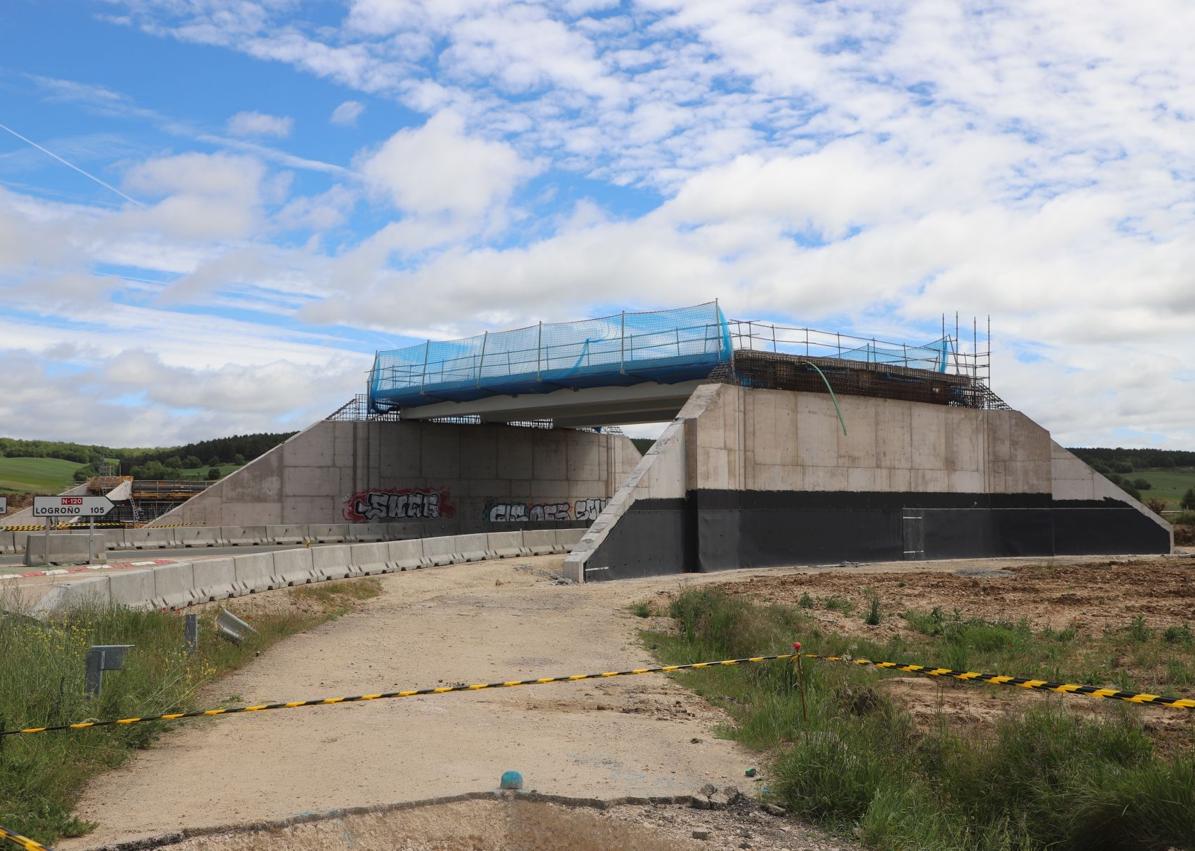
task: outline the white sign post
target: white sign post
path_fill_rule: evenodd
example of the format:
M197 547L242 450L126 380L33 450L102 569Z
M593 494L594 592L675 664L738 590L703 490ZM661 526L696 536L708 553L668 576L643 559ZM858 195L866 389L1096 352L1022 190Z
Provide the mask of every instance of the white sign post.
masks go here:
M0 496L0 515L3 515L7 513L7 497Z
M94 551L93 538L95 517L107 515L115 505L105 496L54 496L52 497L34 497L33 516L46 518L46 558L49 559L49 536L53 517L87 517L89 521L89 532L88 543L89 553L88 564L94 562Z

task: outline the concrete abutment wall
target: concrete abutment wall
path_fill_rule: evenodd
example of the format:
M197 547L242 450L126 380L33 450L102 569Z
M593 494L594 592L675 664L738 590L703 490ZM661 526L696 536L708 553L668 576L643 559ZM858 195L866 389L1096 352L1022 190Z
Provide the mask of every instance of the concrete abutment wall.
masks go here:
M509 529L589 525L641 457L629 439L622 435L567 429L520 428L501 425L460 425L420 422L345 422L321 421L155 521L155 525L177 524L239 527L358 523L386 523L393 536L418 537Z
M1048 432L1018 411L978 410L879 398L839 397L845 434L829 394L703 385L615 495L566 562L566 571L577 580L771 565L978 556L1169 552L1173 538L1167 524L1050 440Z

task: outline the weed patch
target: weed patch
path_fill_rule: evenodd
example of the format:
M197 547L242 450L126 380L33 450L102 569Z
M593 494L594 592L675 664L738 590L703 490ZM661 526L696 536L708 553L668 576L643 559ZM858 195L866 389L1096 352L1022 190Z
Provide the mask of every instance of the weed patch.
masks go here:
M899 849L1101 849L1189 847L1195 832L1195 764L1188 758L1169 759L1158 752L1130 708L1101 721L1081 718L1047 701L1030 704L983 733L956 734L946 717L928 732L919 729L905 712L872 686L882 674L851 666L814 664L803 667L809 723L803 721L794 665L773 663L742 668L724 668L677 675L680 680L726 709L734 724L725 734L772 755L768 793L795 815L859 836L869 847ZM709 589L683 592L671 606L677 632L646 637L668 663L782 651L798 636L817 651L894 658L911 649L896 640L882 646L823 633L799 607L765 606ZM927 639L920 648L989 660L1024 657L1036 641L1025 623L993 623L932 612L905 614L906 620ZM1073 643L1056 635L1046 641L1056 651Z
M86 718L110 718L191 710L200 687L219 675L237 667L276 642L350 610L356 602L381 592L377 580L357 580L291 590L290 595L309 601L302 611L247 615L259 633L239 646L217 639L214 610L200 614L200 652L190 656L183 643L183 618L177 614L96 607L75 609L44 623L20 614L0 612L0 721L4 728L61 724ZM92 826L74 817L72 808L85 783L92 777L125 761L133 750L146 747L164 730L164 723L144 723L131 726L98 728L82 732L6 737L0 749L0 824L48 843L64 836L84 835ZM105 674L101 695L92 701L84 697L84 657L93 644L133 644L123 671ZM227 607L238 610L234 600Z

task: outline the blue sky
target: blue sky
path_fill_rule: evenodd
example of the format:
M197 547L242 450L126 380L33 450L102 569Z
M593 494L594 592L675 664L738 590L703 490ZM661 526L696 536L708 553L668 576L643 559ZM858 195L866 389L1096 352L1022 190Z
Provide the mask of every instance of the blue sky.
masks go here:
M1195 11L1185 0L1101 5L1075 17L1073 3L781 2L726 0L348 0L342 3L293 0L8 0L0 11L0 122L73 166L0 129L0 433L146 446L230 433L302 427L360 390L371 351L381 347L625 308L669 307L719 298L730 315L918 340L934 336L941 314L993 315L996 391L1071 444L1195 446L1195 127L1195 70L1187 58Z

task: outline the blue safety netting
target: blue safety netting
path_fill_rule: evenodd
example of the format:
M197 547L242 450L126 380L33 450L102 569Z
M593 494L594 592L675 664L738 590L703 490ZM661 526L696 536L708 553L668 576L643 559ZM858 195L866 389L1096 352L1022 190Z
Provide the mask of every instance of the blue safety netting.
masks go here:
M938 372L945 372L949 352L948 347L948 337L922 345L897 344L874 341L865 341L863 345L843 350L836 356L842 359L860 361L875 364L886 364Z
M465 401L498 394L543 393L559 389L632 384L649 380L670 383L706 377L713 367L732 358L728 323L715 301L697 306L654 312L626 312L600 318L563 323L541 323L523 328L446 341L431 341L392 351L377 352L370 378L370 406L375 412L442 401Z

